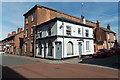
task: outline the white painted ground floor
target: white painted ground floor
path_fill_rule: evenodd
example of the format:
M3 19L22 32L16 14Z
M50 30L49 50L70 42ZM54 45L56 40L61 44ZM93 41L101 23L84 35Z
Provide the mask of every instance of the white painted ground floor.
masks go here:
M49 38L45 38L37 39L36 42L36 57L49 58L56 59L60 59L65 58L78 56L85 55L89 55L94 53L94 46L93 39L87 39L81 38L83 39L78 38L62 37L47 37Z

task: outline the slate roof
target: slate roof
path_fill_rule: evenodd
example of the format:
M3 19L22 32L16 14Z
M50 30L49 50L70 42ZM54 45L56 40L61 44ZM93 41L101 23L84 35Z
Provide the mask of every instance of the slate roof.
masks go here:
M115 33L116 35L116 33L106 28L100 27L100 28L106 32L108 32Z
M81 25L87 27L94 28L94 26L89 25L81 23L82 22L75 21L61 16L59 16L55 18L41 24L36 26L36 27L39 26L46 25L51 22L53 22L57 20L64 21L65 22L69 22L74 24Z

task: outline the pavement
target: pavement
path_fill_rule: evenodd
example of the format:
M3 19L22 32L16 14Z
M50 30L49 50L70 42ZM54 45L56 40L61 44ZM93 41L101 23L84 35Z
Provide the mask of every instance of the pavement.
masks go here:
M82 60L82 61L78 63L83 64L93 65L106 67L116 69L120 69L120 55L111 55L113 56L99 58L93 58Z
M71 78L73 80L73 78L79 78L77 79L84 78L92 78L92 79L93 80L93 78L104 78L104 79L108 78L110 80L110 79L114 80L115 79L117 80L119 76L119 69L116 69L101 67L92 66L88 65L84 65L78 62L81 62L79 58L68 59L64 60L50 60L37 58L22 56L7 55L3 55L2 58L2 77L3 79L10 78L8 79L13 78L17 79L19 78L23 80L23 78L27 80L31 79L32 78L38 78L38 80L41 79L45 78L50 79L67 78Z

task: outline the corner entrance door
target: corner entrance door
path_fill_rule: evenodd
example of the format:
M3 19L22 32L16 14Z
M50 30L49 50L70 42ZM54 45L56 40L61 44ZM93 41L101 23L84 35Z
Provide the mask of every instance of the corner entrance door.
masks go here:
M55 47L56 55L56 59L61 59L62 57L62 46L61 42L56 42L55 45L56 49Z
M79 44L79 59L81 57L82 53L82 42L77 43Z

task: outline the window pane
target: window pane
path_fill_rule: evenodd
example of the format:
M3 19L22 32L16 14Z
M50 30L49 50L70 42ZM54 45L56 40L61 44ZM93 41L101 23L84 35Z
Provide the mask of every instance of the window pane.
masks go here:
M66 33L67 35L71 35L71 27L70 26L66 26Z
M70 42L68 42L67 45L67 55L73 55L73 44Z

